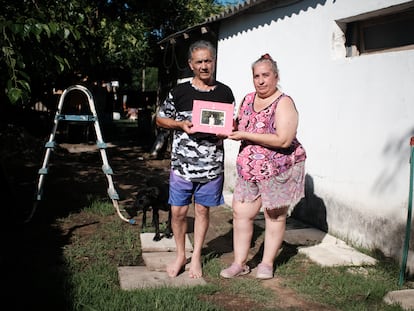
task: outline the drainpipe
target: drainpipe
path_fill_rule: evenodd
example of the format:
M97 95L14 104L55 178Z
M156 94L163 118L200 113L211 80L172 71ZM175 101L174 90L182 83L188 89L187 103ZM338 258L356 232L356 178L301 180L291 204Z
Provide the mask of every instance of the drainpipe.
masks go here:
M412 202L413 183L414 169L414 137L411 137L410 142L411 151L410 162L410 180L409 191L408 208L406 228L405 235L405 240L403 250L403 254L401 267L399 281L399 286L403 285L406 269L407 258L408 254L411 229Z

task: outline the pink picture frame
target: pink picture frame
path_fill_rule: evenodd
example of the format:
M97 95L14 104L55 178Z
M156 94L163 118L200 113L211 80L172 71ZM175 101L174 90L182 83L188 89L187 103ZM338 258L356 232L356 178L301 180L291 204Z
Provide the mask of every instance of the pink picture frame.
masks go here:
M232 132L233 126L233 119L234 105L232 104L217 102L198 100L194 100L193 102L192 121L193 125L192 129L192 133L199 132L214 134L228 135Z

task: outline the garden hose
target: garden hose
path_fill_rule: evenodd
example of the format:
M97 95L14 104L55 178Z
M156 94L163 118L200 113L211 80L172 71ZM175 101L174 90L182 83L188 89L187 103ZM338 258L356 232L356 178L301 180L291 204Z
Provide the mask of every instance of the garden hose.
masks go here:
M403 284L405 277L407 260L408 254L410 237L411 229L412 204L413 179L414 177L414 166L413 162L414 158L414 137L411 137L410 144L411 149L410 164L410 176L409 195L408 204L407 221L405 233L405 239L404 243L402 261L399 280L399 287Z

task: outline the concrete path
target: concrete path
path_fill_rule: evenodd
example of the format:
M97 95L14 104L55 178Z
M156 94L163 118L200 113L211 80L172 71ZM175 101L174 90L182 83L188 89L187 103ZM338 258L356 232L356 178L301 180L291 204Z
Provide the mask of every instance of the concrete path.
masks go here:
M168 239L164 238L159 241L153 241L154 233L140 233L142 256L146 266L130 266L118 267L118 274L121 288L125 290L130 290L149 287L153 288L166 286L173 287L204 285L207 284L203 278L195 279L190 278L188 274L188 264L185 268L185 271L175 278L168 277L166 270L166 265L172 261L175 257L175 248L176 250L174 239ZM188 236L186 234L186 244L187 258L190 259L193 248Z

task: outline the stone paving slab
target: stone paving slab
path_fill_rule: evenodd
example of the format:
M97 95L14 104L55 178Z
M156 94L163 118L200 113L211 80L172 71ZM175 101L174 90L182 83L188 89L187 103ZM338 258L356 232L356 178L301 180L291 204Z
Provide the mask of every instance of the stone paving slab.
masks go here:
M164 238L159 241L153 241L154 233L140 233L142 252L142 256L146 266L134 266L118 267L118 275L121 288L127 290L143 288L168 287L177 287L201 285L207 284L203 278L197 279L193 279L188 276L188 265L186 265L184 272L174 278L170 278L166 272L166 265L175 258L175 252L176 248L174 238L170 239ZM188 236L186 234L186 257L190 259L193 248Z
M142 252L175 252L176 248L175 242L174 238L163 238L159 241L153 241L154 233L142 233L140 234L141 246ZM188 236L188 234L187 233L185 238L186 240L185 245L186 251L192 252L193 251L193 247Z
M362 253L347 245L345 242L315 228L306 228L302 229L286 230L284 241L293 245L298 245L298 252L306 255L313 261L323 266L344 266L367 265L372 265L376 264L376 259Z
M354 249L346 245L336 245L330 244L323 243L314 246L306 247L299 247L298 252L306 255L313 261L323 266L351 266L372 265L376 265L376 260L373 258L357 251Z
M175 259L175 252L145 252L147 253L142 253L142 257L145 263L147 269L151 271L166 271L166 266ZM191 257L192 254L189 252L187 252L186 255L188 262ZM189 269L189 266L188 263L185 267L185 271Z
M414 310L414 289L408 289L404 290L401 290L388 292L385 296L383 301L390 305L395 304L399 304L403 310Z
M207 283L203 278L195 279L190 278L187 270L174 278L169 277L166 272L154 271L150 271L144 266L125 266L123 267L118 267L118 272L121 289L125 290L129 290L147 288L172 287L186 287L202 285L206 285Z

